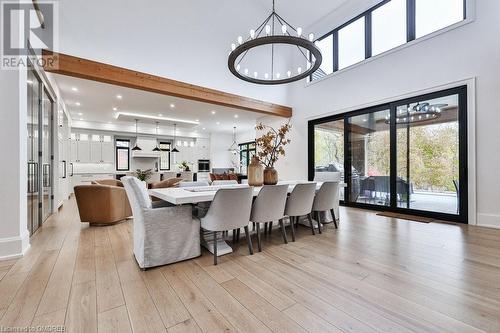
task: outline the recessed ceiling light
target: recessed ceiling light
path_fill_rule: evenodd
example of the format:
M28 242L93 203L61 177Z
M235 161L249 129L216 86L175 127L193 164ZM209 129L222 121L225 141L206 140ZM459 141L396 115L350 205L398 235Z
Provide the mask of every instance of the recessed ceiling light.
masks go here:
M158 114L159 118L160 117L164 116L162 114Z
M206 128L204 127L201 129L206 130Z
M199 119L195 119L196 122L199 122Z
M80 102L76 102L75 104L76 106L80 106L82 104Z
M83 121L83 118L78 119L81 121Z
M78 116L82 116L84 114L82 113L78 113Z
M122 99L123 98L122 95L116 95L117 100L118 99Z
M234 115L234 118L238 118L239 117L236 113L236 115Z
M216 122L217 125L220 125L220 122Z
M172 108L176 107L175 106L175 104L171 103L170 106Z
M113 107L113 111L117 111L117 107Z
M72 91L77 92L78 90L76 87L72 87L71 89Z
M216 111L211 111L212 115L216 114Z

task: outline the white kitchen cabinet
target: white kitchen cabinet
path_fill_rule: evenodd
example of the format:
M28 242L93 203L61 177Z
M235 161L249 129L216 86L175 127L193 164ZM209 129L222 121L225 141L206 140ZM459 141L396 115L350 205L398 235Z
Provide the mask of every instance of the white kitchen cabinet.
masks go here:
M114 147L113 142L102 142L102 159L104 163L114 163Z
M78 158L77 162L91 162L90 149L90 143L87 139L87 141L78 140L80 141L77 141L77 150Z
M100 141L92 141L90 145L90 161L93 163L98 163L102 162L102 158L101 143Z
M70 161L73 162L77 162L78 158L77 143L77 141L75 140L70 140Z

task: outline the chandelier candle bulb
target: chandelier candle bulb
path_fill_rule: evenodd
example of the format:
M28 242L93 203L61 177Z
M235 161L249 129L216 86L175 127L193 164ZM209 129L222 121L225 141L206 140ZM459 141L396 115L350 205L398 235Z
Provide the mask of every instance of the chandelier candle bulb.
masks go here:
M238 64L236 68L239 73L240 70L240 65Z
M287 26L286 25L282 25L282 33L285 35L287 32Z
M249 71L248 68L245 68L244 72L246 76L247 74L248 76Z
M287 72L287 75L290 79L291 75L291 71L289 69Z
M231 47L231 48L233 52L236 48L236 45L233 43L232 42Z
M314 35L315 34L311 33L309 35L309 41L311 41L311 43L314 39Z
M302 36L302 28L301 27L297 27L297 31L296 29L297 33L297 36L300 37Z
M258 76L258 72L254 72L254 77L257 78Z
M253 40L255 37L255 31L256 30L252 29L250 31L250 36Z
M267 73L264 74L265 79L268 79L269 78L269 74Z
M302 69L303 68L299 67L298 66L297 71L299 74L302 73Z
M265 29L266 33L266 35L269 35L271 31L271 29L270 25L266 25Z
M238 36L237 40L240 45L243 43L243 37L242 36Z
M280 77L280 73L278 73L280 72L276 73L276 78L279 79Z

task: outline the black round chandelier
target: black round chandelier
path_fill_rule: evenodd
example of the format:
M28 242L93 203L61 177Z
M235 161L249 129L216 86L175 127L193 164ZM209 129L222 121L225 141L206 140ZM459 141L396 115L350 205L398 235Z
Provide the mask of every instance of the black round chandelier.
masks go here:
M398 109L396 112L396 124L407 124L427 122L435 120L441 117L443 108L448 106L448 104L432 104L426 102L422 103L418 103L412 107L408 106L404 108ZM385 121L388 125L390 122L390 118L388 115L385 119Z
M292 26L275 11L275 5L273 0L271 14L255 29L251 29L249 35L245 41L242 36L238 36L237 43L232 44L228 59L228 67L232 74L245 81L257 84L272 85L289 83L300 80L309 76L319 68L322 62L322 57L321 52L314 42L314 35L310 33L307 39L303 34L302 28ZM305 68L300 65L293 68L289 65L286 69L281 66L282 72L277 68L275 60L278 46L284 45L291 46L298 49L299 53L299 58L305 58ZM246 59L252 56L252 52L258 48L270 45L267 50L269 59L265 59L267 70L258 70L249 66L245 66ZM262 63L262 53L260 59Z

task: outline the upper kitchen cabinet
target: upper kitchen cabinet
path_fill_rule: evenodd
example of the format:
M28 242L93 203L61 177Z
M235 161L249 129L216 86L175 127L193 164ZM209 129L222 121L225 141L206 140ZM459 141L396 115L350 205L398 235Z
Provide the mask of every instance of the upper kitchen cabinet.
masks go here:
M90 153L91 156L90 161L93 163L113 163L114 157L113 141L112 136L108 135L92 134L91 138Z
M210 157L209 144L209 139L207 138L198 138L196 144L196 153L197 159L209 159Z
M92 134L84 133L71 133L71 162L92 163L113 163L114 159L113 138L111 135Z
M90 146L89 135L85 133L71 133L71 141L70 145L71 153L71 162L91 162Z

